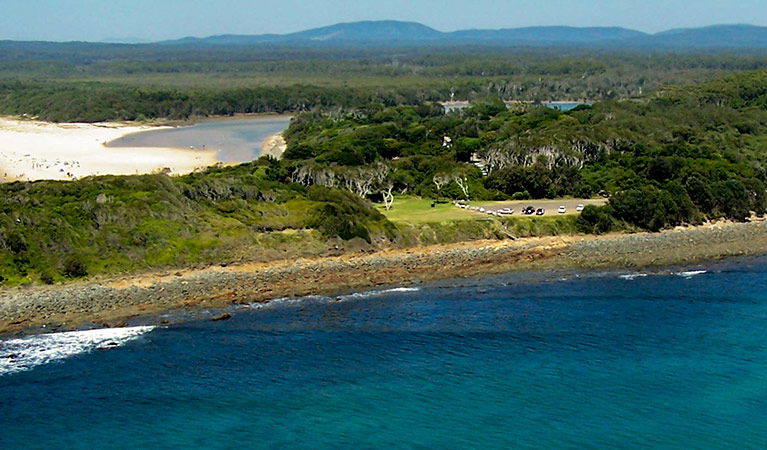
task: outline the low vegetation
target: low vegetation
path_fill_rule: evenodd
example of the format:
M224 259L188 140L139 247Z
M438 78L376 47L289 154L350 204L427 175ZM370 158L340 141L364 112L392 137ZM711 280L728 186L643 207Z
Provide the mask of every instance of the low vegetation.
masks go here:
M294 184L279 184L264 179L262 161L231 168L216 168L184 177L172 178L162 174L138 176L103 176L68 182L13 183L0 186L0 275L4 284L17 284L30 281L53 282L92 274L111 273L187 265L225 262L238 259L275 259L291 255L320 253L332 247L331 237L370 239L372 235L385 237L393 229L391 224L367 202L346 192L318 187L308 188Z
M30 282L53 283L85 276L246 260L270 260L360 249L489 238L657 229L721 218L743 220L767 210L767 71L748 72L692 85L662 88L640 95L644 82L633 80L620 92L575 90L560 84L550 95L605 99L566 112L529 103L507 104L497 97L534 100L538 97L487 74L475 75L475 59L417 55L419 83L373 89L359 78L352 86L245 86L236 88L131 86L93 80L97 66L117 77L119 71L152 70L153 63L101 61L75 75L82 61L63 62L59 79L14 81L8 60L0 85L0 112L33 114L53 120L133 119L312 109L296 116L285 135L289 147L280 161L266 157L237 167L217 167L175 179L164 175L94 177L72 182L13 183L0 186L0 281L9 286ZM565 197L609 196L606 207L587 206L580 216L490 218L474 216L448 203L460 199L489 201ZM620 83L609 60L561 61L522 69L521 79L550 70L540 83L555 83L562 70L575 85L573 70L586 74L584 80L601 73L607 83ZM456 92L474 99L467 108L449 111L434 101ZM499 55L477 60L501 72L516 70ZM611 56L628 68L635 67L642 59ZM651 71L660 61L672 71L672 60L659 58L649 65ZM394 76L412 77L399 72L416 69L393 65ZM680 64L696 65L694 58L680 58ZM370 71L384 71L379 60ZM37 63L17 70L36 71ZM338 65L364 63L358 58ZM704 66L714 60L699 59Z

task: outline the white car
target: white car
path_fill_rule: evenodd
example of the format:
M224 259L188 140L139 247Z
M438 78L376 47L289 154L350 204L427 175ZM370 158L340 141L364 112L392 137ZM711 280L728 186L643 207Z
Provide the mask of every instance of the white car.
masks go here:
M509 215L513 214L514 210L510 208L502 208L497 211L500 214L505 215Z
M566 213L566 207L564 206L560 206L558 209L558 213L562 214Z
M578 204L576 208L576 211L580 212L584 210L584 205L582 204Z

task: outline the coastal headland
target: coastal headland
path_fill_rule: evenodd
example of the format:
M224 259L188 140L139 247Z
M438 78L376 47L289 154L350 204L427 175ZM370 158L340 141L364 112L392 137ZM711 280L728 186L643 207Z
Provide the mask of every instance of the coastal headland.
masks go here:
M199 269L157 272L117 278L94 279L55 286L31 286L3 289L0 293L0 333L34 332L42 330L66 330L86 326L120 326L132 318L145 317L150 321L160 313L176 310L195 310L261 303L277 298L303 296L317 294L332 295L384 286L399 286L435 280L479 276L515 271L546 271L588 269L635 269L646 267L695 264L721 258L767 254L767 221L755 221L748 223L719 223L698 227L680 228L659 233L614 234L601 236L573 235L520 239L486 240L399 249L386 249L370 253L360 252L305 259L213 266Z

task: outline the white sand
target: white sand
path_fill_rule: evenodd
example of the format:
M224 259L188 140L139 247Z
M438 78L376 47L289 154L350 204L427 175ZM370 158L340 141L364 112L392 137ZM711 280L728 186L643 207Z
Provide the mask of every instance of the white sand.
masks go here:
M287 147L287 145L282 133L278 133L268 137L262 144L262 150L259 156L271 156L279 160L285 151Z
M106 123L100 124L56 124L0 118L0 181L31 180L70 180L92 175L117 175L140 174L164 171L176 175L188 173L217 163L215 150L195 150L164 148L105 148L105 143L132 133L159 128Z

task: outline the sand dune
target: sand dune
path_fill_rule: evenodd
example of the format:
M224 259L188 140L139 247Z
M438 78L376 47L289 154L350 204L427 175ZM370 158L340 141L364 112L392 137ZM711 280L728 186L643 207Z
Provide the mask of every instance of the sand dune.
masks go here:
M116 174L121 175L150 173L164 170L171 174L185 174L217 163L215 151L162 148L106 148L105 143L132 133L149 130L158 127L124 125L108 123L96 124L56 124L0 118L0 181L33 180L70 180L92 175Z

